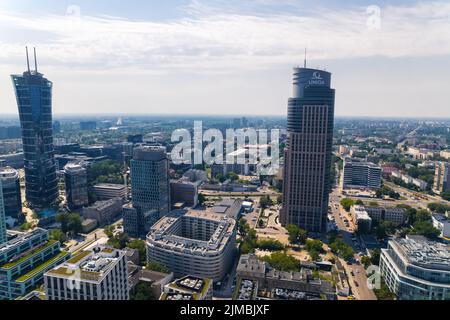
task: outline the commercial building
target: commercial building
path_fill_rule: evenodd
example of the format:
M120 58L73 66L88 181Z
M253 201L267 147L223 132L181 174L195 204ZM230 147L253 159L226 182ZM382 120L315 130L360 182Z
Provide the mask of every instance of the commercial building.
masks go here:
M416 178L414 178L408 175L403 173L396 170L391 173L392 177L399 179L401 179L405 184L409 184L413 185L422 190L426 190L428 187L428 183L420 179Z
M224 278L231 267L234 259L236 235L236 220L207 210L199 211L191 210L180 216L164 217L152 227L147 237L147 262L156 262L166 266L178 277L188 275L220 281Z
M11 167L15 169L20 169L24 168L24 153L16 153L14 154L0 155L0 162L4 162L3 166L7 166Z
M97 201L92 205L88 207L83 208L81 212L82 216L86 219L92 219L97 221L99 226L103 226L108 225L113 223L117 220L120 215L122 211L122 207L123 203L121 198L115 198L110 200L102 201Z
M7 242L7 238L6 221L5 208L3 195L2 188L2 180L0 180L0 245L6 242Z
M450 191L450 163L446 162L438 162L437 164L436 162L436 167L434 183L433 191L438 194L441 194Z
M381 188L382 171L380 166L376 165L372 163L359 160L360 159L345 158L344 163L344 168L343 189L360 188L378 189Z
M48 231L41 229L37 229L28 233L22 233L16 234L14 238L6 243L0 244L0 300L12 300L25 295L33 290L42 283L44 273L59 264L65 261L70 257L70 253L60 250L60 242L49 240L49 236Z
M334 122L335 90L331 88L331 74L325 71L305 68L294 68L294 83L293 98L289 99L288 118L288 135L286 144L284 178L284 191L283 208L280 215L281 223L285 226L292 224L296 225L310 232L321 232L326 230L330 187L330 178Z
M26 192L26 198L31 206L39 208L48 208L54 205L57 201L59 196L57 183L56 170L56 165L54 157L52 114L52 82L43 77L37 70L37 63L35 59L35 70L32 72L28 66L28 70L21 75L13 75L11 76L15 92L19 113L22 132L22 136L24 155Z
M156 147L142 146L134 150L133 158L130 162L132 204L125 206L123 210L124 226L125 232L134 237L145 237L150 227L162 217L169 213L171 207L170 198L170 182L168 173L169 169L169 161L167 157L166 148L162 147Z
M312 270L304 268L299 272L283 272L275 269L265 262L261 261L256 255L250 254L241 256L237 269L237 287L233 300L334 300L336 296L336 291L331 283L314 278Z
M399 300L450 300L450 254L447 245L435 242L431 242L420 236L407 236L407 239L396 239L389 242L387 249L382 249L380 264L381 273L389 289L396 295Z
M187 179L181 179L175 180L170 181L170 186L172 206L178 203L182 203L186 206L191 207L196 207L198 204L198 194L200 182L192 182Z
M97 200L103 201L105 200L109 200L117 198L120 198L124 200L127 198L127 188L125 185L119 184L109 184L105 183L103 184L98 184L93 187L93 191L97 198Z
M160 297L164 290L164 286L172 282L174 277L173 273L168 274L139 268L135 265L129 263L130 284L130 292L133 293L136 287L140 283L144 283L148 285L156 299ZM130 272L130 270L131 269L134 271Z
M358 231L362 233L368 233L372 230L372 225L374 221L379 223L385 221L393 222L397 225L402 225L406 223L408 217L405 209L401 208L391 207L390 208L384 207L376 207L370 206L366 207L357 205L351 207L351 214L354 224L358 227Z
M433 226L437 229L441 231L441 235L439 236L446 238L450 238L450 220L448 216L448 213L447 215L439 214L433 214L432 221L433 219Z
M47 272L44 276L45 289L48 300L129 300L128 270L125 252L107 247L96 247L91 250L84 251L75 255L66 262Z
M211 279L207 279L189 276L185 277L175 281L164 286L164 290L159 300L174 300L178 301L191 300L212 300L213 294L213 282Z
M73 163L69 163L64 167L65 187L67 204L71 210L78 209L85 206L89 204L88 193L88 187L87 170L82 165Z
M363 206L352 206L351 210L351 214L354 223L357 227L358 232L362 234L365 233L369 233L372 229L372 219L369 215L368 213Z
M0 168L0 173L1 189L3 193L3 201L5 213L6 216L11 217L19 221L23 220L22 219L22 211L21 194L19 176L18 171L9 167L4 168Z

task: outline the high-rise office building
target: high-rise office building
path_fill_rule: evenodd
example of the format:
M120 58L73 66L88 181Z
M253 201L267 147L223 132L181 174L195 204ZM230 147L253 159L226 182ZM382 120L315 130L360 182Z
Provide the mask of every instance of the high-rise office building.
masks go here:
M22 220L22 215L21 194L19 176L18 171L14 169L9 167L0 168L0 179L2 183L3 199L5 211L5 215L13 218L18 220Z
M433 191L438 194L441 194L450 191L450 163L446 162L438 162L436 165L435 177Z
M362 188L377 189L381 188L382 172L381 167L372 163L364 161L360 161L359 159L345 158L344 165L344 170L343 189L354 188Z
M335 90L331 88L331 74L325 71L305 68L294 68L294 87L293 98L289 99L288 118L288 137L286 147L284 181L284 205L281 215L281 221L284 226L294 224L310 232L321 232L325 230L330 188L330 175L334 121Z
M151 226L170 211L170 182L168 173L169 169L169 162L165 147L144 146L135 148L133 158L130 163L132 201L132 205L125 205L123 215L125 232L133 236L145 236Z
M89 203L88 196L88 187L87 170L82 166L78 164L73 163L69 163L64 167L65 185L67 203L70 209L77 209L87 205Z
M27 52L28 70L21 75L13 75L11 76L15 92L21 123L24 154L26 191L26 197L28 202L33 206L39 208L45 208L50 207L56 203L58 198L58 192L56 172L56 166L54 158L53 133L52 122L52 82L46 79L37 69L36 54L35 57L35 70L31 71L29 66L28 51Z
M6 242L7 242L6 222L5 217L5 209L3 197L2 186L2 182L0 179L0 245Z

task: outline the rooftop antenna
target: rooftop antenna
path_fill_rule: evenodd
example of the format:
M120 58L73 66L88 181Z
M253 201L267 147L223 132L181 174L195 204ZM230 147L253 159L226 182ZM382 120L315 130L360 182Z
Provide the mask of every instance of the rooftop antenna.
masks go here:
M307 48L305 48L305 53L304 64L304 68L307 68Z
M36 53L36 49L34 46L34 55L35 65L35 69L36 75L38 73L37 62Z
M30 69L29 56L28 52L28 48L26 45L26 54L27 64L28 72L31 73Z

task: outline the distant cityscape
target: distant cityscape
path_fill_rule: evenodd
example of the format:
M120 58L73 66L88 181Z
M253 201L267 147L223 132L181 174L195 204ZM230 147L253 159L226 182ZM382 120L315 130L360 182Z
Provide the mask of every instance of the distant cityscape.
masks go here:
M287 103L287 117L137 116L54 116L52 110L53 83L39 71L35 51L31 62L27 48L27 70L11 77L18 108L17 116L0 118L0 300L227 300L249 301L274 300L450 300L450 120L335 118L335 91L330 72L305 66L293 68L293 94ZM179 141L174 141L172 133L179 129L193 130L195 121L202 121L204 131L214 129L226 136L227 130L280 130L279 146L246 143L225 155L226 161L200 164L173 162L173 151ZM252 149L280 153L279 170L261 170L262 157L258 152L254 163ZM201 140L204 148L210 141Z

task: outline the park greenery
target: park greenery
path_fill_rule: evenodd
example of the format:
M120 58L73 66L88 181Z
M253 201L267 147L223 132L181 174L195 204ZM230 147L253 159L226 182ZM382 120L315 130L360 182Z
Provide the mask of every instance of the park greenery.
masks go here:
M333 253L334 253L342 258L347 261L353 260L354 252L352 248L352 247L348 245L340 238L334 233L329 233L328 236L328 240L329 246Z
M300 264L298 260L296 258L289 255L284 252L275 252L268 256L261 258L262 261L266 262L272 267L278 270L282 271L291 272L300 271Z
M290 243L295 245L299 244L302 245L306 243L307 237L307 232L304 230L295 225L290 225L286 227L289 234L289 241Z
M155 262L150 262L146 265L146 269L152 271L163 273L167 273L166 274L170 273L170 270L165 266L159 263Z
M101 183L108 183L119 184L123 183L123 166L119 163L112 160L102 161L103 162L96 163L91 166L88 171L89 182L91 186Z
M59 213L56 217L56 221L61 224L61 231L65 234L69 234L74 237L75 236L82 232L82 221L81 216L77 213Z
M266 195L266 196L261 197L260 201L260 205L262 209L266 209L273 205L274 204L270 196Z
M149 284L145 282L139 282L134 289L134 290L135 291L130 294L130 300L135 301L144 301L157 300L157 296L156 298L153 293Z
M68 240L66 234L59 229L54 229L49 232L49 236L50 240L60 241L58 242L63 243Z
M340 203L344 209L348 212L350 212L351 207L356 203L351 199L347 198L344 199L342 199Z
M323 243L319 240L307 240L306 243L306 248L310 256L313 261L319 261L320 259L320 254L323 253Z

